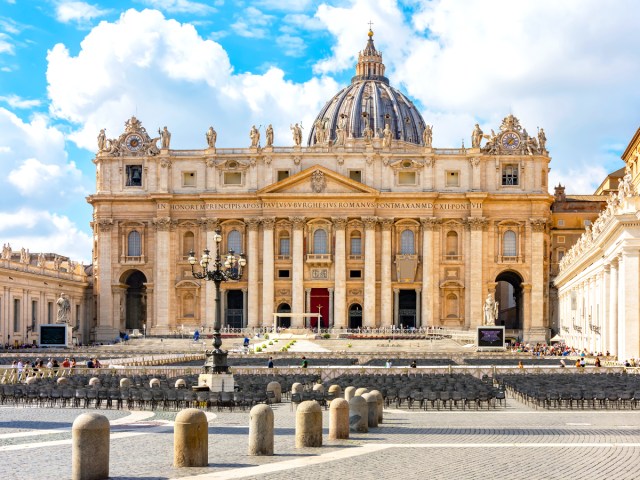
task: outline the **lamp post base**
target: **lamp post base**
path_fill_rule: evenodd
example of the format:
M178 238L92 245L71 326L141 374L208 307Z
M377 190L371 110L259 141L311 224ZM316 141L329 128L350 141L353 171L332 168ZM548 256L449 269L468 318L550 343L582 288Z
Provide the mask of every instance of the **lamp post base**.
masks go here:
M207 373L199 374L198 381L198 387L209 387L209 390L213 392L234 392L235 382L232 374L225 373L223 374Z
M204 368L205 374L224 374L228 373L229 367L227 363L227 358L228 352L224 351L219 348L214 348L214 350L208 350L205 352L206 356L206 360L203 366Z

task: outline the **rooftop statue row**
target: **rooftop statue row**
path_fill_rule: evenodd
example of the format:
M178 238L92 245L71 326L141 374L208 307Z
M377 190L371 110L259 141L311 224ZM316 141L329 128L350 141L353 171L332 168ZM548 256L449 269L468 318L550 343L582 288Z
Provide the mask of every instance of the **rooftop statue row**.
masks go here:
M559 263L560 271L566 269L592 247L596 240L605 228L607 224L613 216L625 210L629 200L634 197L638 197L638 193L632 182L632 176L628 167L627 168L625 174L618 187L618 192L611 192L607 202L607 206L600 214L592 226L587 226L585 231L576 243L565 255Z
M30 254L29 249L21 248L19 254L19 258L14 259L14 253L10 244L11 243L3 244L0 260L15 261L30 266L35 255L36 261L36 267L51 269L59 272L62 265L63 261L67 263L67 272L80 274L84 274L84 266L80 263L70 260L66 260L62 257L54 254L44 254L46 253ZM18 252L16 252L16 257L18 256Z
M511 114L503 120L498 134L492 129L490 135L485 134L477 123L471 135L471 148L480 148L482 152L490 154L517 154L528 155L547 154L546 145L546 137L544 129L540 129L536 137L531 136L521 127L518 119ZM116 139L106 139L106 130L101 128L98 138L98 154L118 156L129 155L156 155L170 147L171 133L166 126L162 129L158 129L158 137L151 138L136 116L125 122L125 131ZM313 126L314 145L325 147L344 147L347 138L354 138L348 130L345 115L341 115L335 130L335 138L331 138L332 130L328 128L329 119L317 119ZM385 122L384 127L376 132L371 128L368 115L365 111L362 115L365 127L361 137L366 145L372 145L375 138L381 141L376 144L385 149L391 148L395 136L389 121ZM261 148L261 125L257 128L254 124L249 131L250 148ZM424 148L432 148L433 136L433 125L425 125L422 134L421 143ZM290 126L294 144L298 148L302 142L302 126L300 122ZM207 148L216 149L217 133L211 125L205 133ZM274 137L274 128L270 123L265 129L265 148L273 147ZM486 139L485 146L480 145ZM156 144L161 141L161 148Z

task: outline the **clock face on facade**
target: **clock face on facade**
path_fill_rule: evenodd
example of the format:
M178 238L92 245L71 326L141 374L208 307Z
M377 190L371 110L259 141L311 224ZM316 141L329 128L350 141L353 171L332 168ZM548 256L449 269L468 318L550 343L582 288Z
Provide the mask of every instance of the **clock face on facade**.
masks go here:
M517 148L520 144L520 138L518 134L514 132L508 132L502 135L501 141L502 147L508 150L513 150Z
M136 152L141 148L143 144L143 140L141 136L137 134L130 134L130 135L126 137L125 142L126 147L132 152Z

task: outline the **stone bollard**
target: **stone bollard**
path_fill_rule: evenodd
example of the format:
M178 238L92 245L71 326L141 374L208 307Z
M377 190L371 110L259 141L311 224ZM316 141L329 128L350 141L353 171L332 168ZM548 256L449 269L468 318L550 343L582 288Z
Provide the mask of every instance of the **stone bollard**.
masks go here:
M119 383L121 389L126 389L131 387L131 383L132 383L130 379L125 377L126 378L122 378Z
M350 401L355 395L356 388L352 386L349 386L345 388L344 394L344 398L348 401Z
M160 380L156 378L152 378L149 383L150 388L155 388L153 387L159 388L160 386Z
M384 399L381 392L377 390L373 390L369 393L376 395L377 399L377 406L378 424L384 423L383 422L383 415Z
M351 429L357 432L366 433L368 432L368 405L366 400L361 396L354 396L349 402L349 421Z
M179 412L175 419L174 430L174 467L203 467L208 465L208 424L205 413L200 410L192 408L188 408Z
M328 394L333 396L335 398L341 397L342 395L342 390L340 386L336 384L332 384L328 389Z
M274 452L274 415L272 410L267 404L258 404L251 409L250 414L249 439L248 450L248 455L259 456L271 456Z
M291 393L303 393L304 388L302 384L297 382L295 384L294 382L291 388Z
M72 480L100 480L109 478L110 423L105 416L95 413L86 413L77 417L73 423L72 428Z
M367 401L368 415L368 428L377 428L378 426L377 395L370 393L366 393L361 396Z
M268 384L266 388L267 392L272 391L274 392L274 402L276 403L280 403L281 401L282 395L282 391L281 386L279 382L273 381Z
M315 391L319 392L324 393L325 389L323 384L318 384L318 383L313 385L313 391Z
M100 382L99 378L95 377L93 377L89 380L88 385L91 387L100 387Z
M366 388L362 387L360 388L358 388L355 392L355 396L360 396L364 394L369 392L370 391Z
M174 385L175 389L184 388L186 388L186 381L183 379L177 379Z
M315 447L322 447L322 409L317 401L302 401L296 411L296 419L295 444L296 448Z
M347 400L340 398L336 398L330 402L330 414L329 437L330 440L341 439L349 439L349 403Z
M56 382L58 385L63 386L68 385L69 381L68 377L59 377Z

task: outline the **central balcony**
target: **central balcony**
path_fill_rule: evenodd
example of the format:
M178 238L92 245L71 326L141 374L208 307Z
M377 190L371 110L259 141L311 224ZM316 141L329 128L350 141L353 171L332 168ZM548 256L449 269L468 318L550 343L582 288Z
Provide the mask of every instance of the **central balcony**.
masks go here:
M311 266L329 266L332 262L332 254L306 254L306 263Z

